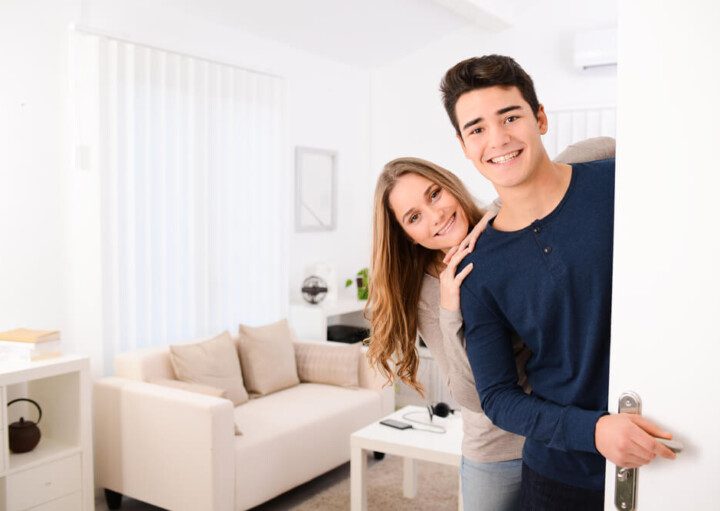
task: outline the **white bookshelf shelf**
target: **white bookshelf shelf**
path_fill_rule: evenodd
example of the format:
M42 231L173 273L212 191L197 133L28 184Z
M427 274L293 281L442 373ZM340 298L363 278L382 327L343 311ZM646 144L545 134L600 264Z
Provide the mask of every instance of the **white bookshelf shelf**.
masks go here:
M42 438L39 444L34 450L27 453L18 454L9 452L9 466L7 472L9 474L31 468L46 462L51 461L72 455L82 451L79 445L70 445L63 442L47 438Z
M91 390L88 358L76 356L65 356L36 362L0 361L0 463L0 511L19 511L27 509L51 509L55 511L92 511L94 504L90 395ZM37 402L42 409L42 417L38 425L41 432L40 442L32 451L25 453L10 452L8 438L9 425L23 417L27 420L37 421L37 411L31 403L20 402L7 406L15 398L28 398Z

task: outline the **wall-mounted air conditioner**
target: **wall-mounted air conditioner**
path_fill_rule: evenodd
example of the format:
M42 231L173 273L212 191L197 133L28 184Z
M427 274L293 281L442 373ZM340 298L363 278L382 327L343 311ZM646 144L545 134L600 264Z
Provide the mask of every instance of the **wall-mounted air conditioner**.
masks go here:
M610 29L596 30L580 32L575 35L574 48L574 66L582 70L591 68L617 65L617 29Z

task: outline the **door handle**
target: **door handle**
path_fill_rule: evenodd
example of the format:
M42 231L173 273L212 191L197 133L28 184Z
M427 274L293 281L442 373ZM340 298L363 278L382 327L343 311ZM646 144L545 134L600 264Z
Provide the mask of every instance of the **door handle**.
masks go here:
M615 505L617 510L624 511L630 511L635 510L638 468L626 468L616 466L615 476ZM618 409L618 413L627 413L641 415L641 402L640 397L635 393L630 391L622 394L619 399Z

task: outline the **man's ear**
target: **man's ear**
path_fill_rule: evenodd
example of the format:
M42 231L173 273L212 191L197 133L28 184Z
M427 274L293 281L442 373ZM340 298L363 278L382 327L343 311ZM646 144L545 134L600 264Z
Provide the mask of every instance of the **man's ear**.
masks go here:
M537 117L538 127L541 135L545 135L548 130L548 122L547 115L545 112L544 107L541 103L538 108Z

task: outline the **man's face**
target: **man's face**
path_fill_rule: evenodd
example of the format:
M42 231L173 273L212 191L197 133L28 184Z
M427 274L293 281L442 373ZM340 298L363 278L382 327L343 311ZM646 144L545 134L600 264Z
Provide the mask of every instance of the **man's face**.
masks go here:
M489 88L477 89L464 94L459 98L455 108L460 131L459 140L466 156L484 176L494 184L497 190L515 187L527 183L546 154L540 138L547 130L547 118L541 105L536 118L517 87L506 87L494 86Z

